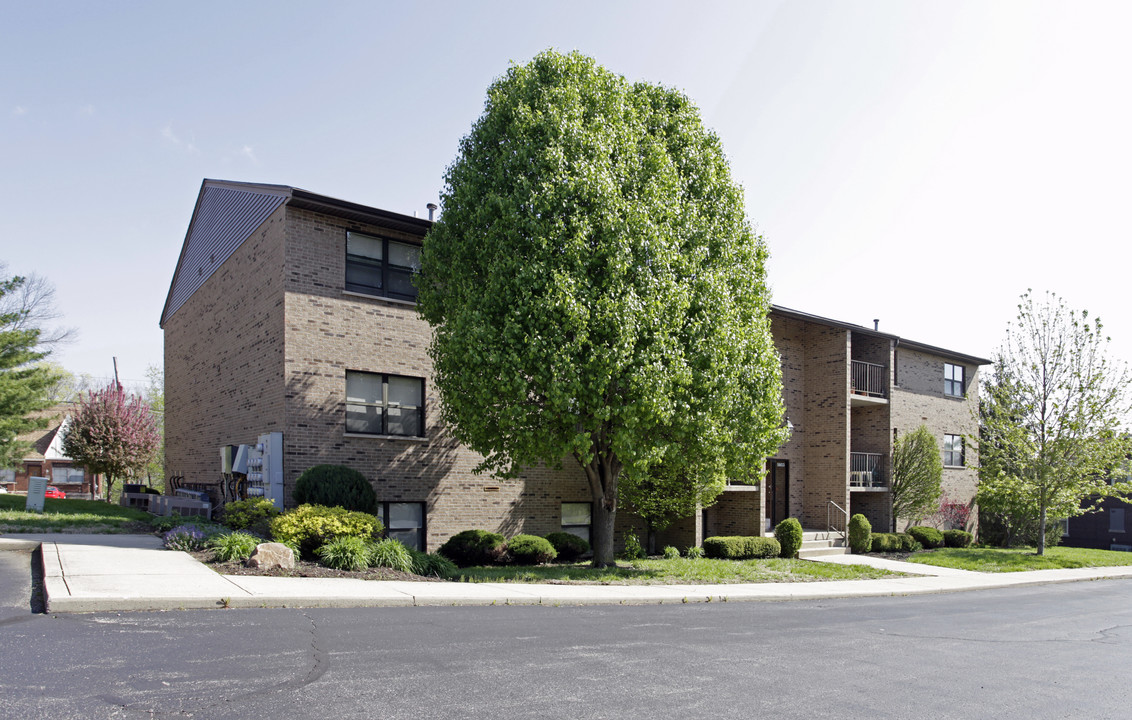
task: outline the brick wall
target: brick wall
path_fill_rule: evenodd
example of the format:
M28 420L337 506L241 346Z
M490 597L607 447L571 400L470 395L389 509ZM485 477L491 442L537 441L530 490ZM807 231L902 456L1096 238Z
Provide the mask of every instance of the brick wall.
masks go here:
M219 446L254 442L260 433L285 429L283 387L279 380L283 372L283 241L285 208L279 207L166 322L164 353L166 417L165 470L168 475L183 474L189 482L214 482L220 476Z
M805 444L805 468L802 511L799 517L805 528L825 527L828 504L832 500L842 508L848 508L848 485L850 434L849 403L850 336L847 330L810 323L805 330L805 386L804 409ZM795 493L795 472L791 471L792 497Z

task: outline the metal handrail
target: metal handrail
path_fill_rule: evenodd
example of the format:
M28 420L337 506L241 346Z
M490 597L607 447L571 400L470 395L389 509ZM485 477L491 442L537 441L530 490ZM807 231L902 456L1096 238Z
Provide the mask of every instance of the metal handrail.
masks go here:
M827 502L827 527L830 532L836 532L840 534L844 540L847 540L847 534L848 512L832 500ZM840 528L836 523L837 519L841 521Z
M852 360L851 365L851 389L854 394L883 398L887 396L886 388L888 377L887 366L862 361Z

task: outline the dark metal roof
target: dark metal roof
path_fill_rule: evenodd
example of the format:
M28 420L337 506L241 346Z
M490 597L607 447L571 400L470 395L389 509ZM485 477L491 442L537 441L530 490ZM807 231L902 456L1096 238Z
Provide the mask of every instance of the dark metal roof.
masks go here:
M202 183L159 323L162 328L167 321L211 275L281 204L423 236L432 225L431 221L342 200L285 185L264 184L205 179Z
M793 319L849 330L853 333L889 339L895 342L899 346L947 358L954 359L966 364L985 365L991 364L991 360L905 339L893 334L885 333L867 327L810 314L775 305L772 305L771 314Z

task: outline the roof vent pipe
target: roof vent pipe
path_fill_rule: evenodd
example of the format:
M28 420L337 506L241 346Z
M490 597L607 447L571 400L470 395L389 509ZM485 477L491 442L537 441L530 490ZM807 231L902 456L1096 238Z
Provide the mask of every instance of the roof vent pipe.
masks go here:
M430 202L425 206L428 210L428 219L430 222L434 220L434 213L438 208L438 204Z
M874 324L874 331L879 331L879 319L875 319L873 320ZM430 220L431 218L431 212L430 214Z

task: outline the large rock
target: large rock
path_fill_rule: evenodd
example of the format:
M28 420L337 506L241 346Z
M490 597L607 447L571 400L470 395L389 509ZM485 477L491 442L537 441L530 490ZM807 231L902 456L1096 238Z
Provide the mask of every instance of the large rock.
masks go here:
M265 570L280 568L289 570L295 567L295 559L293 551L288 547L280 543L260 543L246 562L246 566Z

